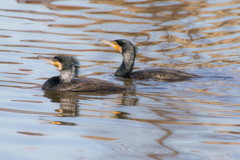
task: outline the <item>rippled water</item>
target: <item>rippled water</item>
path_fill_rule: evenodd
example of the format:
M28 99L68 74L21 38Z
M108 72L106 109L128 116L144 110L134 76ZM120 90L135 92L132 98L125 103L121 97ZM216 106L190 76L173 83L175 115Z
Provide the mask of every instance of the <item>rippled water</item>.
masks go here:
M132 0L119 1L99 0L16 0L1 1L0 12L0 56L0 82L1 96L0 109L1 129L0 133L1 137L0 149L1 159L10 160L29 160L56 159L60 160L97 159L135 159L194 160L199 159L222 160L239 159L240 135L239 123L240 113L240 71L239 67L240 57L239 36L240 0L167 0L163 1L149 0L136 1ZM57 54L74 55L81 61L81 76L103 79L115 83L129 85L135 87L135 91L122 94L104 94L88 93L82 94L66 93L52 94L41 90L41 86L46 79L58 73L55 68L38 59L37 55L52 56ZM132 41L138 48L137 59L135 69L143 68L165 67L174 68L205 76L202 78L181 82L141 81L126 82L113 76L114 71L120 65L121 55L108 46L98 41L99 37L111 40L122 38Z

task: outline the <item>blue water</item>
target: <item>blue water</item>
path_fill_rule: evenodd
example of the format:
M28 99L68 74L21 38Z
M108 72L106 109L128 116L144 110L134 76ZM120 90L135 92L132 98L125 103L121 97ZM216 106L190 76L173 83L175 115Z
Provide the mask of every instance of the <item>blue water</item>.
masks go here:
M88 159L86 160L113 159L145 160L150 159L177 160L193 160L239 159L239 132L240 82L239 61L240 57L239 38L239 0L203 1L196 0L188 1L153 1L149 0L137 1L124 1L86 0L82 1L72 0L55 1L39 0L9 0L1 2L0 13L0 67L0 134L1 138L0 149L1 159L8 160L37 160L48 159L69 160ZM57 69L36 57L40 55L51 57L60 54L75 56L79 59L81 66L80 75L91 78L96 78L134 87L134 91L123 93L110 94L82 93L59 93L53 94L42 91L41 86L47 78L58 74ZM130 82L115 78L113 74L121 62L121 55L108 46L101 43L100 38L111 40L124 38L133 42L139 48L134 70L149 68L164 67L177 69L203 76L189 81L176 82L146 81L134 81Z

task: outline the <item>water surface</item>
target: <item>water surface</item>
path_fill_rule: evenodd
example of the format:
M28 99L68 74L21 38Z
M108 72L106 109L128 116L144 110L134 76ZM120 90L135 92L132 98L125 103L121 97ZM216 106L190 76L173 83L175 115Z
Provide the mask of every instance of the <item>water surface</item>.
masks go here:
M97 159L133 159L194 160L239 159L240 135L239 123L240 111L240 76L239 19L240 5L239 0L167 0L163 1L147 0L136 1L132 0L111 1L105 0L9 0L1 2L0 13L0 57L0 86L1 142L0 147L1 159L12 160L29 160L56 159L60 160ZM59 74L55 68L38 59L37 55L53 56L58 54L76 56L81 64L81 76L96 78L134 87L134 91L123 93L110 94L82 93L62 93L54 94L42 91L41 86L47 78ZM125 81L113 76L114 72L120 64L121 55L108 46L101 43L99 38L105 38L111 40L124 38L130 40L138 47L138 51L135 69L162 67L173 68L204 76L202 78L179 82L143 81Z

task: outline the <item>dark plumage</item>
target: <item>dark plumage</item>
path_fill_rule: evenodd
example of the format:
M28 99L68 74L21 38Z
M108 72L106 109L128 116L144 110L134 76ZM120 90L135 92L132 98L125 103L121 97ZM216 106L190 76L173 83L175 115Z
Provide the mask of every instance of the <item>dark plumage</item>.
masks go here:
M115 73L115 76L126 78L136 79L140 80L147 79L155 79L169 81L176 81L187 80L192 78L199 77L199 76L181 71L172 69L166 69L160 68L152 69L140 70L133 72L132 72L134 65L136 54L137 49L136 48L130 41L124 39L120 39L112 41L110 41L103 39L99 39L103 42L111 46L122 54L123 58L123 60L120 66Z
M43 90L54 91L78 92L87 92L106 91L110 92L121 91L128 89L124 86L115 84L107 81L96 79L85 78L77 79L79 71L79 64L78 60L74 57L71 57L59 55L52 58L46 58L39 56L39 58L47 61L56 66L60 72L60 74L61 75L50 78L43 84L42 88Z

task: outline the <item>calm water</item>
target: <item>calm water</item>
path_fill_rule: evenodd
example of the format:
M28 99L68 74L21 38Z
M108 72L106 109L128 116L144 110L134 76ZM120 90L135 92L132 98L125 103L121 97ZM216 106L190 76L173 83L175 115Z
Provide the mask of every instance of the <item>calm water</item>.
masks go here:
M240 156L240 64L240 29L239 24L240 16L240 0L167 0L163 1L149 0L122 0L116 1L100 0L8 0L1 1L0 12L0 67L0 117L1 121L0 140L0 154L2 160L41 160L46 159L69 160L110 160L114 159L145 160L159 159L166 160L238 160ZM52 56L57 54L72 55L77 56L81 64L81 76L101 79L134 87L136 91L116 94L94 94L90 93L80 94L52 94L41 90L41 86L46 79L58 73L54 67L38 59L38 55ZM141 81L126 82L113 76L114 71L120 65L121 55L108 46L98 41L99 37L111 40L122 38L130 40L139 48L135 69L162 67L174 68L200 75L204 75L204 78L181 82Z

